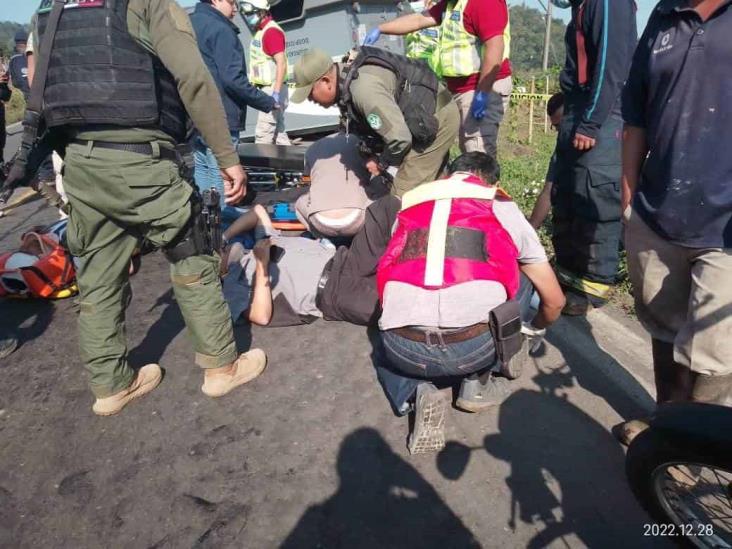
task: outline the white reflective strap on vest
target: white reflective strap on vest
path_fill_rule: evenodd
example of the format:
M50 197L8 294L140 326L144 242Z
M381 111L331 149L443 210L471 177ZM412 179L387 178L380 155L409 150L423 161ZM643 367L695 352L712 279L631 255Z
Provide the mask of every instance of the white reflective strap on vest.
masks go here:
M426 259L424 282L425 287L442 285L444 281L444 268L448 221L454 199L472 199L493 200L498 189L464 181L470 174L458 173L449 178L421 185L406 193L402 199L402 210L427 202L434 201L434 207L430 223Z
M413 206L426 202L439 200L449 198L460 198L490 200L494 199L497 191L496 187L484 186L463 181L469 176L465 174L456 174L449 178L420 185L403 195L401 209L404 210Z
M442 286L444 279L444 265L448 222L452 204L452 199L448 198L437 200L435 203L429 229L424 280L424 287L435 286Z
M483 46L478 37L466 31L464 25L464 12L469 0L458 0L451 8L447 8L443 16L441 27L440 50L440 75L451 77L468 76L480 71L483 52ZM503 32L504 44L503 60L508 59L510 55L510 21Z
M281 28L275 21L271 20L261 29L256 33L251 42L250 47L250 62L249 79L253 84L261 86L270 86L275 83L277 67L273 57L266 54L263 48L263 37L266 31L273 27L278 29L284 34ZM289 76L289 71L287 71L285 76Z

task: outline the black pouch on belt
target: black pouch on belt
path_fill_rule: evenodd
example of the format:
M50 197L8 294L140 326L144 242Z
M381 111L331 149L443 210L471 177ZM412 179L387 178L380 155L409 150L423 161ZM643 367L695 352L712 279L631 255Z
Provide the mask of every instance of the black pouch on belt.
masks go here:
M191 145L187 142L177 144L175 148L176 156L176 163L178 167L180 176L186 181L190 183L194 182L195 161L194 160L193 150Z
M510 300L494 308L490 313L490 327L493 337L495 345L497 358L505 364L514 356L519 352L522 343L521 330L520 305L517 300Z

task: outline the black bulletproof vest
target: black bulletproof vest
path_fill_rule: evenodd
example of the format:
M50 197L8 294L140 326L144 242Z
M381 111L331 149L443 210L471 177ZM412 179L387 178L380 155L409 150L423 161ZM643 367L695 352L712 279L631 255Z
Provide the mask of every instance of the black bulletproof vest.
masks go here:
M375 65L388 69L396 75L398 84L395 98L413 138L413 147L419 151L431 145L437 135L438 123L435 116L438 88L438 80L435 74L423 60L414 60L377 47L363 46L351 64L347 66L345 78L341 84L341 94L339 104L342 112L354 126L354 131L364 136L368 135L376 138L381 139L369 125L365 117L354 109L350 89L351 82L358 77L359 68L364 65Z
M44 116L48 127L70 126L109 125L128 127L157 127L179 142L185 140L187 115L173 77L156 56L152 55L136 42L128 32L127 21L128 0L86 0L73 4L68 4L61 15L52 47L44 98ZM46 28L52 0L43 0L38 12L39 44Z

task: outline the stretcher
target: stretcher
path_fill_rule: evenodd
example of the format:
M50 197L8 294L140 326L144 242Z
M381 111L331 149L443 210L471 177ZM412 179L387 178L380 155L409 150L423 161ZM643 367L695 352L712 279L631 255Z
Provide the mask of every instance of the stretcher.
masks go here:
M250 186L258 190L278 190L288 187L294 187L309 183L308 179L303 174L305 159L306 146L243 143L238 146L240 161L247 171Z

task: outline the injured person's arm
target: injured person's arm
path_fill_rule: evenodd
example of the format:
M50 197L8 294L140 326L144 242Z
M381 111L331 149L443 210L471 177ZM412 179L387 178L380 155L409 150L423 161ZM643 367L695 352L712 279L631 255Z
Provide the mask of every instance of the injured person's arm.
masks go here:
M271 322L273 309L272 296L269 274L269 263L271 242L269 238L258 241L254 248L253 252L256 262L256 266L251 295L251 302L248 312L245 312L252 323L263 326L267 325Z
M278 232L273 228L272 222L265 208L261 205L257 204L249 211L243 214L226 229L223 234L225 245L235 237L254 229L260 228L262 232L261 236L270 236Z

